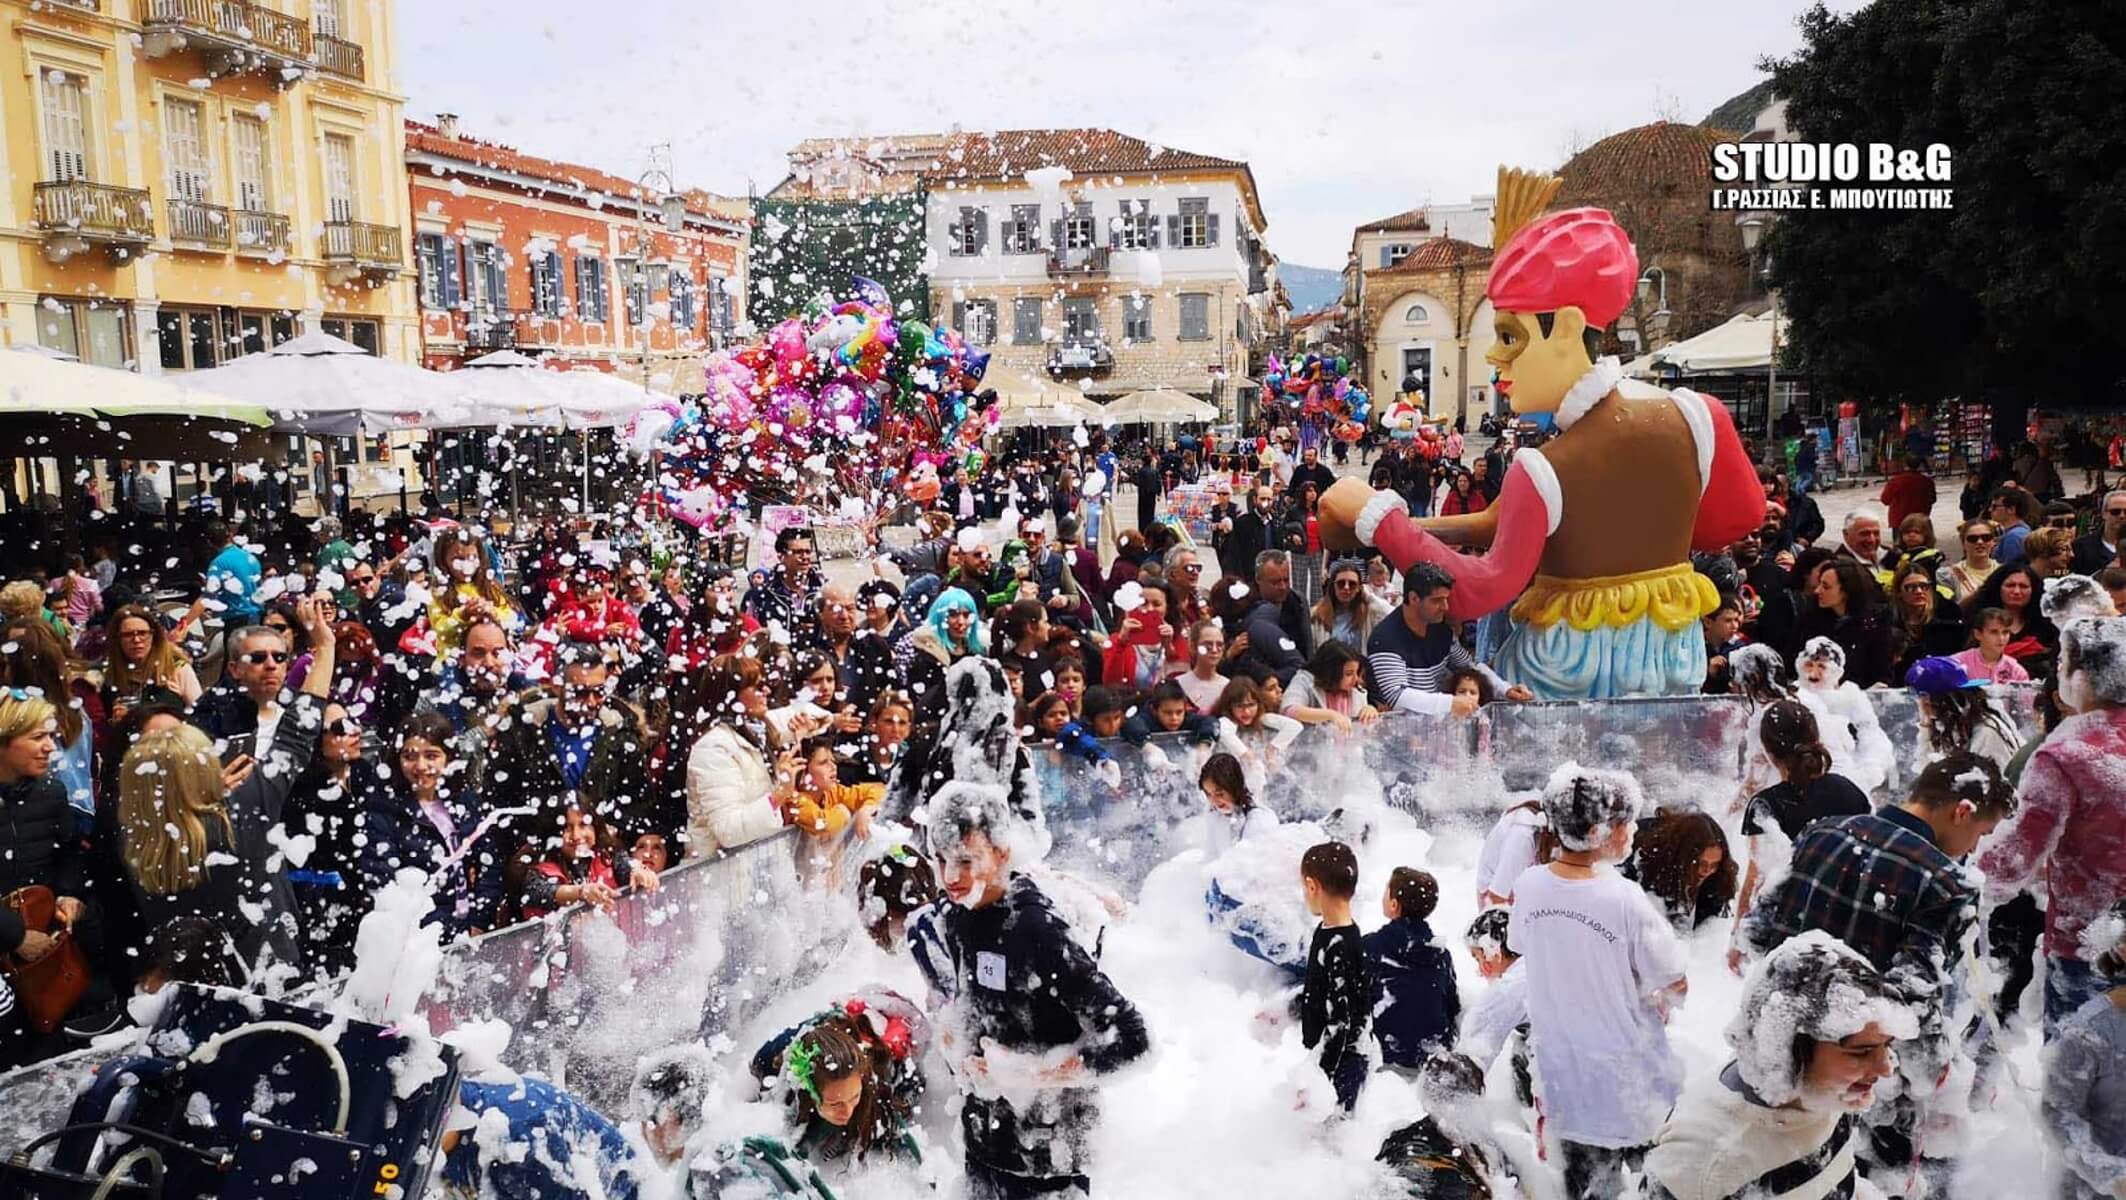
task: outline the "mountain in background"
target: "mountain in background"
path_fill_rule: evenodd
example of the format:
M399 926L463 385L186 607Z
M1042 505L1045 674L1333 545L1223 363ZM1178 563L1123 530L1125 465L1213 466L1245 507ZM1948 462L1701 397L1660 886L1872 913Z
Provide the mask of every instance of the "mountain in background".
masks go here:
M1343 283L1341 271L1301 266L1282 261L1277 267L1278 277L1290 295L1295 315L1325 308L1337 302L1342 294Z

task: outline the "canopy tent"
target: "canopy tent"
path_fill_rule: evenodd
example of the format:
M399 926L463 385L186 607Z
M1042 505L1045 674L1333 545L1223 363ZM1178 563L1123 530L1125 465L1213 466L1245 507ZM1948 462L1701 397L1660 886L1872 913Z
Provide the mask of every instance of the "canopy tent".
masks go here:
M317 332L304 334L263 353L250 355L199 374L198 378L219 393L270 410L275 431L328 436L371 436L395 431L457 426L468 423L472 412L453 376L374 356L348 342Z
M1163 387L1132 392L1107 404L1102 411L1103 420L1120 423L1198 422L1215 420L1219 411L1210 404L1178 390Z
M1041 376L992 371L983 378L983 390L994 390L998 397L996 409L1000 428L1059 428L1099 420L1099 414L1078 389Z
M454 376L470 404L465 425L513 425L578 430L624 427L655 397L605 372L588 369L559 371L543 368L536 359L513 351L498 351L470 361Z
M1740 373L1767 370L1771 364L1774 347L1775 318L1768 312L1760 315L1741 314L1692 338L1663 347L1647 356L1652 373L1691 375Z
M32 414L85 416L111 418L146 417L188 418L259 427L272 423L265 408L236 402L215 390L194 386L190 378L147 375L124 370L83 364L71 356L38 348L18 348L0 366L0 411L12 416Z

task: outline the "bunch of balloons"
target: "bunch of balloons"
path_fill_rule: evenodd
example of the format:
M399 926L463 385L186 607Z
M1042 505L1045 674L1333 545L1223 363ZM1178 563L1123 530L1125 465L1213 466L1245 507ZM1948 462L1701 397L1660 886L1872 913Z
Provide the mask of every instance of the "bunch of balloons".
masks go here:
M644 412L629 434L636 454L659 459L649 503L697 529L721 529L741 511L772 503L803 503L826 510L878 512L905 480L918 451L950 447L966 432L979 435L993 418L976 392L989 355L965 344L958 334L895 318L884 288L860 278L853 299L819 302L773 326L760 341L706 356L704 393L693 406L670 403Z
M1298 416L1303 436L1313 439L1324 431L1344 442L1356 441L1363 433L1370 411L1370 395L1350 373L1348 360L1341 356L1331 357L1310 353L1288 365L1273 355L1268 358L1262 382L1265 396L1283 404Z

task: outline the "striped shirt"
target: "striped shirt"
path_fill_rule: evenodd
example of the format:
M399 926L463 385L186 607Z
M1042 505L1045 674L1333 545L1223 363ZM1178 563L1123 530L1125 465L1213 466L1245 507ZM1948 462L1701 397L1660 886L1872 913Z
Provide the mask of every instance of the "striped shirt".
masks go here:
M1453 626L1444 622L1430 626L1422 637L1411 629L1403 614L1396 611L1376 624L1364 647L1368 691L1380 709L1446 714L1452 703L1446 692L1449 679L1459 670L1475 669L1488 677L1495 693L1504 693L1507 683L1478 661L1455 639Z

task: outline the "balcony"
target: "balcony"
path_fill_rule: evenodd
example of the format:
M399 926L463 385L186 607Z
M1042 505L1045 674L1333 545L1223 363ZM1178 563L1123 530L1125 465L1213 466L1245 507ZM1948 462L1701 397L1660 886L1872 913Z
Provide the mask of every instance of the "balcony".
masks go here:
M387 277L394 275L402 268L401 231L394 227L351 221L331 221L324 224L320 241L321 256L327 263L356 272Z
M1106 276L1109 272L1110 252L1107 247L1074 248L1053 250L1048 259L1048 273L1051 278L1093 278Z
M265 258L275 261L285 260L292 252L289 218L283 214L251 210L238 210L234 213L236 249L239 255Z
M272 72L280 83L290 83L313 65L310 27L298 19L246 0L144 0L142 52L148 58L158 58L190 50L199 50L212 77L252 71Z
M123 260L154 238L152 206L148 191L79 181L37 183L34 187L34 226L45 234L45 255L54 262L63 261L92 246L104 246L114 259Z
M518 343L516 332L517 319L523 314L513 310L475 310L467 315L465 326L465 347L468 354L511 349L515 349Z
M1051 351L1048 362L1048 371L1055 376L1092 375L1102 374L1113 369L1114 355L1102 338L1067 338Z
M365 80L365 56L363 46L317 30L313 38L317 66L323 72L359 82Z
M171 199L168 203L169 228L171 241L185 247L225 250L231 246L231 228L230 211L224 206L183 199Z

